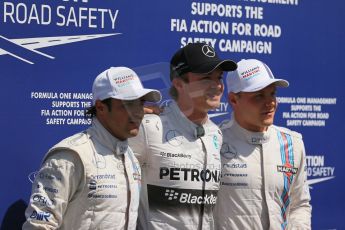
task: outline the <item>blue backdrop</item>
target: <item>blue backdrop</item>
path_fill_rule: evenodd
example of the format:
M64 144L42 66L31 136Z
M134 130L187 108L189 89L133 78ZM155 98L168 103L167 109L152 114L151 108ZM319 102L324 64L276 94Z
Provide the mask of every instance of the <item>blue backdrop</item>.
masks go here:
M180 47L189 42L205 41L213 45L221 57L238 61L244 58L257 58L267 63L275 75L289 80L291 86L278 92L280 105L276 117L276 124L290 128L303 134L307 152L308 182L311 188L313 215L312 219L313 229L345 229L342 221L345 215L343 194L345 174L341 172L345 158L341 145L344 129L344 77L343 70L345 66L345 33L344 20L345 2L340 0L328 1L269 0L167 1L141 1L137 0L125 1L68 0L45 1L41 0L2 0L0 4L0 74L3 86L0 95L2 100L0 113L2 154L0 206L0 222L5 230L10 224L23 222L23 213L31 191L31 183L46 151L59 140L86 128L89 121L84 119L83 112L90 105L92 82L99 73L111 66L128 66L136 69L146 86L160 89L164 95L164 101L168 99L167 93L169 84L168 63L173 53ZM222 106L211 113L215 121L219 122L230 117L230 107L223 97Z

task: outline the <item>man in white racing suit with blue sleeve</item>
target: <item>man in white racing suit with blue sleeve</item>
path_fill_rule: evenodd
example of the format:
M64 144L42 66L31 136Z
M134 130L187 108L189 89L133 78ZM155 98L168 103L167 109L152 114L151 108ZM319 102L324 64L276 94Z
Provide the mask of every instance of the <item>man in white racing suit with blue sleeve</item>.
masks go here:
M306 174L305 151L301 134L295 132L288 129L273 125L274 116L277 108L276 93L276 87L288 87L288 81L281 79L275 79L270 69L263 62L253 59L238 61L238 70L227 75L228 100L233 109L232 120L223 123L220 127L223 133L223 145L221 150L222 172L221 185L216 206L215 218L217 229L222 230L241 230L245 229L258 230L276 230L280 229L301 230L311 229L311 212L309 188L306 182Z
M132 151L128 146L127 139L136 135L143 117L143 105L145 101L155 102L160 100L161 96L159 91L143 88L139 78L133 70L125 67L111 67L100 74L95 80L93 86L93 105L89 111L93 117L91 126L86 130L65 139L50 149L44 158L42 165L33 182L29 206L26 210L27 221L23 224L23 229L59 229L74 230L85 229L120 230L124 229L135 230L136 228L141 180L140 166Z
M143 177L141 199L140 204L138 229L162 229L169 230L173 229L188 230L214 229L213 213L219 187L220 167L220 150L222 142L222 136L218 127L209 119L207 112L218 107L224 88L222 80L223 71L232 71L236 69L236 63L230 60L220 60L211 46L203 43L191 43L177 51L171 61L171 73L172 87L169 92L173 98L160 115L145 115L138 136L129 139L130 145L141 164Z

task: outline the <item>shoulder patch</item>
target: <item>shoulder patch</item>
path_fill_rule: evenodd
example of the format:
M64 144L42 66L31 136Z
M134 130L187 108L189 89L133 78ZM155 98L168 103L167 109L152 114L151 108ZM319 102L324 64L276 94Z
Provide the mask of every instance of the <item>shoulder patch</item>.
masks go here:
M145 115L142 121L142 127L146 130L150 130L152 132L157 131L161 131L162 129L162 122L160 116L159 116L155 114L149 114Z
M279 131L290 135L294 137L302 139L302 134L299 133L291 130L285 127L275 126L274 127L275 129Z
M155 114L145 114L143 119L142 122L143 124L147 124L152 122L150 121L154 122L156 120L160 120L159 116Z
M84 131L76 134L65 139L60 142L53 147L54 148L58 146L61 147L65 147L70 148L68 147L78 146L83 144L87 142L88 141L88 137L86 131Z
M86 132L83 132L73 135L69 141L69 144L73 146L77 146L85 143L89 140L88 139Z

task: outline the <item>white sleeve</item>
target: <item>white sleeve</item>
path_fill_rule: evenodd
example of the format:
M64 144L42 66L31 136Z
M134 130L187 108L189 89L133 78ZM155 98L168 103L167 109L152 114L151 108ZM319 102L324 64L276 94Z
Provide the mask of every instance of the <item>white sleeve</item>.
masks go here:
M305 150L303 142L301 138L296 138L295 142L297 151L301 151L300 154L301 158L298 172L296 176L292 185L291 196L290 213L288 221L288 225L287 229L301 229L306 230L311 229L311 211L310 198L309 187L307 183L306 161L305 154Z
M68 208L68 204L77 190L83 177L83 165L76 153L70 150L56 150L48 155L36 176L32 186L32 192L29 204L25 212L26 221L23 225L23 229L56 229L60 227L63 221L64 214Z
M146 159L148 154L146 131L145 126L143 123L145 122L145 118L144 118L140 126L138 135L134 137L128 139L129 145L132 150L137 158L141 165L146 163Z

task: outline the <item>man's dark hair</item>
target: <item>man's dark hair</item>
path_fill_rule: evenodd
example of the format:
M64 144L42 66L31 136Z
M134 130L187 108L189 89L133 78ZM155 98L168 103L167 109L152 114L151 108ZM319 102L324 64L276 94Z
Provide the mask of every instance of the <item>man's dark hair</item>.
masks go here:
M177 89L173 86L175 85L172 85L169 90L169 93L172 99L174 99L176 101L178 98L178 94ZM187 74L177 75L179 74L174 74L174 77L172 78L179 78L183 80L184 82L188 83L189 81L186 75Z
M96 109L95 105L86 110L85 116L88 118L90 118L95 117L97 112ZM107 106L109 111L111 111L112 107L111 109L111 98L108 98L101 101L101 102Z

